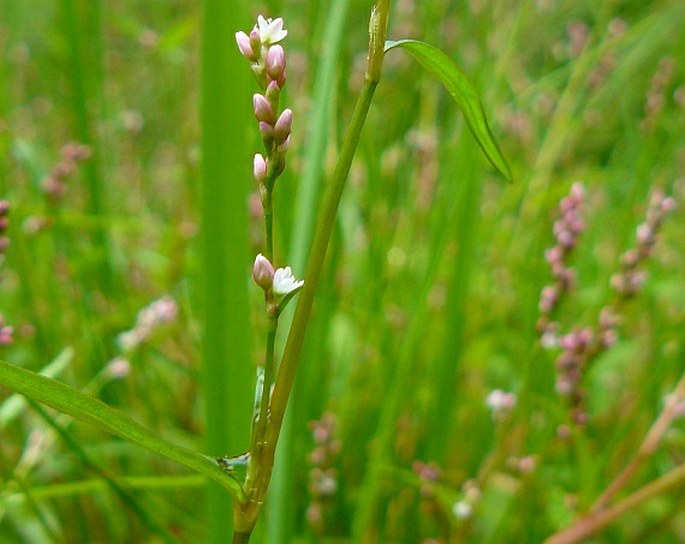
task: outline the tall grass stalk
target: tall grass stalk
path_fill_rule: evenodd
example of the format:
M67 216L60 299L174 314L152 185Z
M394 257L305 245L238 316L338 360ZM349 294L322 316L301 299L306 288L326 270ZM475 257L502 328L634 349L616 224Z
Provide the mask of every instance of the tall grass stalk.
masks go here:
M295 270L303 270L306 264L307 252L311 243L322 181L326 178L323 172L324 160L330 133L329 121L333 107L335 73L350 0L334 0L326 13L326 20L322 43L323 51L315 73L310 120L305 130L307 141L303 174L299 183L293 218L293 230L289 262ZM312 364L301 368L299 377L296 382L290 408L286 411L275 463L281 468L273 474L269 499L269 542L275 544L291 542L294 514L294 503L291 499L295 490L293 459L294 447L294 436L305 427L307 416L304 400L310 397L306 389L316 386L317 382L310 378L317 369ZM282 329L288 331L292 320L292 312L287 309L280 319Z
M284 416L288 398L291 392L297 366L321 273L335 222L339 203L372 99L380 78L384 44L389 8L389 0L380 0L376 5L372 19L371 42L369 46L369 61L365 81L356 104L350 124L347 129L336 167L329 187L323 202L305 276L305 287L301 293L279 370L272 399L273 440L277 439Z
M105 103L104 92L104 50L102 30L102 0L94 0L85 5L73 0L62 0L65 36L69 49L69 60L72 106L76 136L80 142L91 147L92 157L84 166L88 195L88 211L99 223L92 239L99 253L97 264L99 287L103 288L107 293L111 293L114 286L110 244L107 227L108 204L101 162L100 135L96 126L96 119L102 115ZM87 270L84 275L84 280L91 280Z
M243 106L249 103L248 78L240 57L231 38L235 29L244 25L244 2L236 0L205 0L203 7L201 53L202 86L201 95L202 151L202 232L203 250L202 269L204 334L202 355L205 397L206 447L211 454L219 456L241 453L248 450L252 409L251 389L245 385L252 383L253 373L247 275L249 270L247 199L250 187L249 162L246 133L250 124L249 111ZM231 530L232 512L229 495L219 486L210 482L207 492L207 543L225 543Z
M0 130L0 191L4 194L8 188L9 165L8 160L9 156L10 134L9 127L5 127ZM7 119L10 103L10 68L8 62L2 62L0 65L0 119ZM5 30L6 35L0 34L0 54L3 58L7 58L9 46L11 39L9 34L12 27L11 23L14 19L13 6L10 2L6 2L0 5L0 18L5 21L11 21Z

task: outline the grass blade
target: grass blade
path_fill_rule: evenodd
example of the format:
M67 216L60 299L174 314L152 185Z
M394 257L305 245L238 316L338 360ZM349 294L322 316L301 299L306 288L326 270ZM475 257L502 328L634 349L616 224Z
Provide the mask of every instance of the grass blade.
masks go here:
M203 311L204 332L203 343L203 361L207 450L218 455L235 455L248 450L252 411L253 373L248 292L250 264L247 208L246 204L251 187L248 131L251 127L249 88L249 71L235 44L233 33L242 28L248 28L247 11L243 1L206 0L203 7L201 109L202 139L202 163ZM220 487L210 484L207 497L207 543L225 542L232 529L232 517L230 499Z
M69 386L0 360L0 384L33 400L50 406L79 420L96 426L124 439L193 469L222 484L235 496L242 500L242 489L239 483L222 470L212 458L166 441L126 416L94 398L88 396Z

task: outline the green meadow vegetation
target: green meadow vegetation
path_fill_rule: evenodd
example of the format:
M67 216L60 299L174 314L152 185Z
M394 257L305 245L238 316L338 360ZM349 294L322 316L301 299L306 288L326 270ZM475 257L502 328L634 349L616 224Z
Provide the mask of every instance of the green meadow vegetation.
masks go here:
M685 541L685 7L681 0L519 0L203 0L1 0L0 5L0 544L87 543L543 543L669 543Z

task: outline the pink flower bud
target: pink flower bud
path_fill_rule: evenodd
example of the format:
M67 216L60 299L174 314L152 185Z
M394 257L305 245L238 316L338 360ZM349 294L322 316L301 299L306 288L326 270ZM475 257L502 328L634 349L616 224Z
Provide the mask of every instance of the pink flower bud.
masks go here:
M249 38L250 44L252 51L257 52L261 52L261 40L260 36L259 31L256 25L250 33ZM259 53L256 54L259 56Z
M13 344L14 340L13 336L14 330L12 326L2 326L0 329L0 345L8 345Z
M249 36L243 31L238 31L240 32L236 32L235 37L238 47L242 55L249 60L256 61L257 57L254 52L251 45Z
M265 144L268 149L273 140L274 136L274 130L273 126L268 123L264 122L259 122L259 130Z
M274 80L277 80L281 75L285 69L286 63L285 51L281 45L276 44L270 47L266 55L265 64L267 74Z
M265 92L266 98L272 103L276 102L279 97L281 89L276 81L272 80L269 83Z
M254 157L253 166L253 174L255 179L259 184L263 183L266 178L267 170L267 162L261 154L257 153Z
M260 87L266 85L266 76L264 68L259 62L254 62L250 67L253 74L258 82Z
M271 106L266 98L262 95L257 93L253 97L253 102L254 112L257 120L271 124L275 123L275 115Z
M274 129L274 137L277 144L282 144L289 136L291 132L292 124L292 109L285 109L281 114L275 124Z
M663 212L669 212L675 209L676 205L675 199L671 197L665 197L661 202L661 208Z
M636 236L638 243L644 245L650 245L654 243L655 232L651 225L643 223L637 227Z
M272 288L275 270L273 266L268 259L261 254L258 254L255 259L253 267L253 277L255 281L260 287L266 291Z
M288 136L280 147L281 150L286 151L289 149L291 141L291 137L289 134Z

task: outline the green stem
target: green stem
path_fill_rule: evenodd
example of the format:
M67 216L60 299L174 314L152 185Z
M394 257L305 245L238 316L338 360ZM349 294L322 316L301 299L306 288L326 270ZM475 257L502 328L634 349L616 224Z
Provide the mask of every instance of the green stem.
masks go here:
M273 263L273 190L270 188L264 188L262 191L262 200L265 228L265 256L269 261ZM274 186L272 182L270 186Z
M292 216L294 220L287 263L296 271L304 271L308 252L313 238L324 174L324 160L329 141L329 121L332 115L337 77L337 67L351 0L332 0L327 14L318 64L314 76L314 86L312 92L312 108L309 113L304 131L307 136L303 155L304 167L298 183L296 200ZM269 489L268 504L268 535L266 540L272 544L288 544L294 539L296 512L295 503L292 499L297 484L293 465L296 430L303 428L308 418L306 404L314 389L319 388L321 367L312 366L299 369L299 377L292 392L293 400L286 413L282 426L275 461L280 470L274 472ZM294 311L294 305L280 316L280 328L289 331ZM281 354L286 338L279 337L277 348Z
M351 123L346 135L330 188L324 200L317 231L313 242L309 261L305 276L305 286L301 292L281 364L279 368L272 400L272 415L271 438L277 438L294 379L296 368L312 308L317 285L319 281L335 221L338 207L352 161L369 108L378 82L366 80L356 105Z
M262 457L265 447L267 426L269 415L269 398L274 375L274 358L275 344L278 322L277 307L272 301L267 300L268 327L266 337L266 354L264 366L259 370L262 374L261 386L257 391L256 406L258 403L258 412L254 420L247 477L244 488L249 502L252 498L257 504L261 505L266 488L265 484L263 493L259 486L262 479Z
M248 544L251 536L251 532L235 532L232 539L232 544Z
M274 448L277 441L294 378L313 304L316 290L321 274L336 218L340 200L361 134L380 76L384 41L389 9L389 0L382 0L376 4L372 16L369 62L364 84L355 106L351 122L346 133L330 187L324 199L305 275L305 284L300 296L286 344L282 360L279 368L271 403L271 420L269 428L269 442Z

